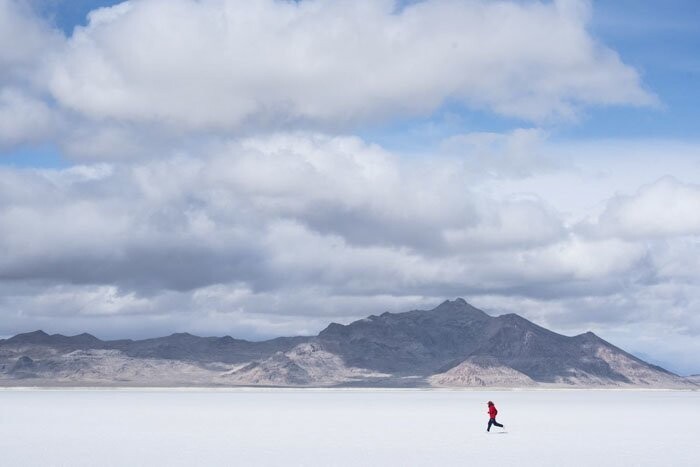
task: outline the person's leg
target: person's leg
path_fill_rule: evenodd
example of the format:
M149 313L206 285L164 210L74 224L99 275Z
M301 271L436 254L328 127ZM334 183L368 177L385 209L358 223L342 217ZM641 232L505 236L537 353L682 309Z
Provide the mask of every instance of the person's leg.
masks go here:
M503 427L503 425L499 423L494 419L493 420L493 425L497 426L498 427Z
M492 418L490 419L489 420L487 428L487 431L490 431L490 429L493 423L495 423L495 419Z

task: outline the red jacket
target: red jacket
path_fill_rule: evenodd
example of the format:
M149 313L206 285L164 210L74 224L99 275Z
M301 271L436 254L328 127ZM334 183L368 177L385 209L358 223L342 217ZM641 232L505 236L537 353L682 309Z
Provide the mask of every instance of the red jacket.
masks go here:
M490 406L488 411L490 418L496 418L496 416L498 412L495 406L496 405L492 405Z

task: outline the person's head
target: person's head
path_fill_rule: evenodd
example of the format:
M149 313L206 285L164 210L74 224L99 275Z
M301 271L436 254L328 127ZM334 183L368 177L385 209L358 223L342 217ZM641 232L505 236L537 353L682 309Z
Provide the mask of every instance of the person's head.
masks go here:
M493 406L495 404L491 401L488 401L487 405L489 406Z

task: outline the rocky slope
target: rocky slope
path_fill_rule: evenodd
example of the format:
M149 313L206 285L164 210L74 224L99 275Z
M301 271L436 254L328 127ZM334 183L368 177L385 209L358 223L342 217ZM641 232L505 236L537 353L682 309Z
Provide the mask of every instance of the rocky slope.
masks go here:
M341 356L349 365L397 375L418 375L427 377L429 382L443 386L488 385L507 386L529 384L527 378L539 384L578 386L618 386L683 387L688 385L685 380L659 367L648 364L612 345L590 332L572 337L563 336L541 327L515 314L492 317L461 299L445 302L432 310L374 316L346 325L332 324L319 334L319 339L331 351ZM516 383L503 381L507 374Z
M537 383L525 374L499 363L497 359L486 357L470 357L461 363L444 372L433 375L428 378L431 385L438 387L534 387Z
M30 357L21 356L8 372L16 382L22 385L41 385L55 383L63 385L94 385L99 386L112 383L117 384L159 386L173 386L193 384L198 385L211 383L213 369L183 361L159 359L134 359L117 350L106 350L93 349L89 350L75 350L59 356L34 360Z
M88 334L69 337L36 331L0 341L0 385L86 384L133 385L359 386L516 387L546 386L567 387L644 387L699 388L691 378L683 378L643 361L590 333L569 337L552 332L514 314L492 317L461 299L445 302L433 309L373 316L345 325L332 323L316 337L280 338L262 342L251 342L230 337L199 337L188 334L177 334L157 339L102 341Z
M239 385L290 386L324 386L385 377L389 375L374 372L364 369L348 367L340 357L323 349L321 345L312 342L299 345L287 353L279 352L265 360L253 362L240 369L228 373L225 377L229 383Z

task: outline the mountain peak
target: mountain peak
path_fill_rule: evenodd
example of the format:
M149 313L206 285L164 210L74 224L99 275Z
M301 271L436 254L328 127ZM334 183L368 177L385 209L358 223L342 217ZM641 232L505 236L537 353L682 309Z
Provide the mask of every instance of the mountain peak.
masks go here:
M436 307L434 310L446 310L450 309L459 308L472 307L462 298L457 298L454 300L446 300Z
M104 344L100 339L88 333L83 333L72 336L67 336L60 334L55 334L49 335L41 329L36 331L20 334L4 341L7 344L16 345L54 346L58 348L71 349L102 348Z
M479 309L468 303L465 299L461 298L456 298L454 301L446 300L436 307L429 311L443 313L466 312L471 313L480 317L486 317L490 316L483 311Z
M194 336L194 335L187 332L177 332L179 333L174 333L169 336L171 338L179 339L183 339L198 338L198 336Z
M575 338L582 339L590 341L604 341L601 338L591 331L587 331L587 332L574 336Z
M42 330L36 330L36 331L25 333L20 335L26 336L39 337L49 337L49 334L45 332Z
M68 342L77 345L98 345L102 343L100 339L89 333L84 332L80 334L64 338Z
M19 343L32 344L43 343L47 341L51 336L42 330L38 330L26 333L18 334L6 340L9 343Z

